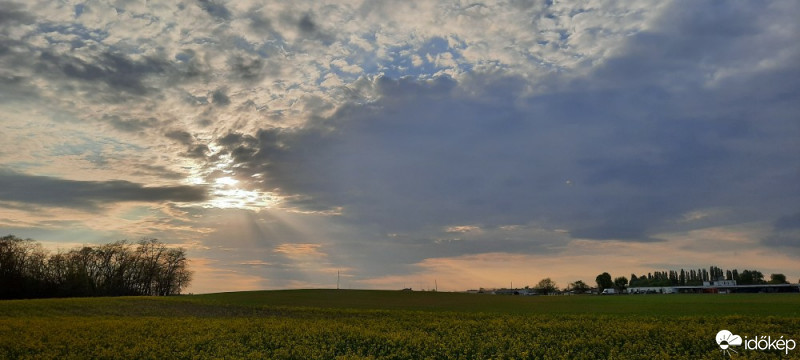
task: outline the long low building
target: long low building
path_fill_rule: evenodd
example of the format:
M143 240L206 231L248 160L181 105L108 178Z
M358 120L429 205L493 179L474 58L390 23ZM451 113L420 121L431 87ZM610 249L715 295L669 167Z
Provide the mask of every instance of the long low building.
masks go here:
M627 290L628 294L649 294L658 293L662 294L685 293L786 293L800 293L800 284L769 284L747 285L737 285L735 280L722 280L720 281L704 282L703 285L687 286L651 287L634 287Z
M679 286L675 287L676 292L681 293L800 293L800 284L761 284L759 285L744 285L706 286Z

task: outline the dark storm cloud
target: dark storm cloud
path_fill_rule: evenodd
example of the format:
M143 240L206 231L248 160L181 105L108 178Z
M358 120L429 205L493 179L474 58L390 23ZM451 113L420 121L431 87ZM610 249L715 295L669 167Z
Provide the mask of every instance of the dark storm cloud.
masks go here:
M30 101L39 97L38 89L31 85L28 77L12 75L0 75L0 99L0 103L13 103Z
M194 137L188 132L179 130L169 131L169 132L165 133L165 136L170 139L177 141L184 145L191 145L194 141Z
M272 27L272 23L270 19L255 11L251 11L246 15L250 21L250 28L262 34L274 34L275 32L274 28Z
M298 23L298 27L301 31L303 34L310 35L314 34L317 30L316 26L312 20L310 15L308 14L307 14L302 17Z
M451 79L441 78L427 83L402 80L380 79L377 85L384 98L372 107L348 107L327 121L338 129L332 133L317 127L294 133L265 130L250 138L240 135L226 137L219 143L240 156L233 156L248 171L265 173L268 183L289 193L307 195L298 206L320 208L344 206L348 214L363 221L378 223L393 231L414 229L422 227L477 222L488 224L525 223L536 213L542 214L543 199L557 195L569 174L552 174L552 152L559 147L537 142L535 121L525 121L524 114L509 109L509 103L477 105L468 98L458 98L452 95L455 84Z
M239 149L254 149L259 143L257 138L252 136L239 133L232 132L216 140L217 144L224 147L230 151L228 152L233 152Z
M167 63L160 59L146 57L140 60L135 60L124 54L105 52L96 55L89 61L63 54L55 54L45 50L39 58L37 70L59 74L71 79L87 83L103 83L115 90L135 95L143 95L157 90L145 85L145 79L150 76L165 73L168 67Z
M118 102L132 96L152 95L161 90L148 82L155 76L176 75L186 77L184 69L158 57L149 56L135 57L118 50L112 50L94 45L90 49L85 46L88 41L94 44L102 43L108 35L106 31L87 28L80 24L63 24L42 22L36 28L44 37L50 46L37 46L35 42L8 39L0 40L0 62L5 66L16 70L19 76L4 80L17 82L16 87L22 91L36 92L35 78L40 78L49 84L48 88L68 93L74 92L76 89L83 90L96 102ZM79 55L75 55L71 52L60 52L57 48L82 48ZM36 74L29 78L24 75L28 73ZM20 14L22 20L26 18Z
M299 40L314 40L319 41L326 45L331 44L334 40L335 36L319 26L312 13L306 13L300 16L297 13L288 12L281 14L277 19L282 23L296 28L300 36Z
M798 212L793 214L781 216L775 221L771 232L767 237L762 240L762 243L768 246L776 246L800 249L800 212Z
M800 109L798 60L756 70L751 66L794 44L794 36L768 37L765 17L751 16L747 7L717 13L711 8L694 17L666 12L665 23L680 17L678 29L671 25L632 36L619 54L585 77L571 80L551 78L556 91L534 96L524 95L525 81L515 77L476 73L457 81L444 77L428 81L380 77L373 84L381 99L369 104L344 106L334 115L305 128L291 131L264 129L253 136L233 133L218 141L235 160L242 177L262 173L265 187L293 196L287 202L305 209L343 208L343 218L362 224L378 225L387 232L408 232L461 224L498 225L536 223L568 230L573 237L657 242L657 233L693 226L681 220L687 212L722 207L739 213L735 221L765 219L793 208L800 199L797 169L800 165L796 115ZM707 22L732 27L729 31L701 31ZM717 73L732 66L737 72Z
M195 79L208 79L212 71L207 63L191 49L182 49L180 53L175 58L176 62L172 64L175 71L173 72L174 80L180 82ZM192 97L191 93L186 96Z
M205 158L209 152L210 150L208 146L207 145L199 144L200 145L195 145L189 148L187 152L184 155L191 158Z
M30 61L28 54L20 53L20 48L25 48L26 44L22 41L13 38L8 35L10 31L21 24L29 24L34 22L36 17L24 10L22 5L14 2L0 1L0 36L0 68L9 69L14 69L20 66L27 66ZM7 71L0 74L0 103L11 103L21 101L27 101L38 96L38 90L29 83L29 78L16 72Z
M165 132L165 136L170 139L174 140L181 144L186 146L186 151L180 155L187 157L199 159L206 158L210 150L207 145L196 142L194 136L188 132L179 130Z
M103 120L107 122L116 129L125 132L140 132L148 129L157 127L159 125L159 121L154 118L141 119L135 118L131 118L123 119L122 117L115 115L108 116L104 116Z
M264 77L265 73L266 62L261 57L240 55L235 55L230 57L228 61L230 70L237 80L242 80L246 82L255 82L262 79Z
M207 0L198 0L199 6L204 10L211 16L220 20L229 20L231 16L230 12L224 4L220 4L215 1Z
M554 219L581 237L649 241L648 230L694 207L693 196L710 190L711 184L695 189L687 184L703 173L703 155L690 145L682 155L678 146L661 146L656 160L643 159L637 151L619 154L621 149L643 147L659 136L657 128L631 139L626 135L627 124L619 120L619 111L596 112L597 103L606 103L615 97L587 100L592 94L572 94L573 102L553 103L548 97L528 99L528 113L507 102L476 104L468 98L458 98L453 80L442 78L428 83L405 80L380 79L376 84L384 98L369 107L354 107L343 110L326 122L337 130L329 133L324 127L307 129L295 133L264 129L254 136L231 134L219 140L245 172L265 174L268 184L291 194L306 194L296 206L320 209L342 206L352 218L382 225L392 232L453 224L478 223L489 225L516 224L544 218ZM576 114L575 107L585 107ZM690 198L680 198L682 191Z
M172 186L150 187L135 183L117 180L111 181L82 181L68 180L51 177L29 175L8 170L0 170L0 200L30 204L88 209L93 209L102 204L109 203L135 201L140 202L162 202L166 201L183 202L200 202L207 199L207 193L205 188L194 186Z
M27 24L33 22L36 16L34 16L24 10L21 4L9 1L0 1L0 27L18 24Z
M135 167L139 170L132 172L132 175L137 175L156 176L160 178L172 180L180 180L186 178L186 174L181 173L173 171L163 166L152 165L144 164L140 164Z
M230 104L230 100L226 93L224 89L219 89L215 91L214 91L212 95L212 100L215 105L224 107Z
M774 224L774 228L778 230L800 230L800 212L797 213L780 217ZM798 245L800 245L800 239L798 239Z

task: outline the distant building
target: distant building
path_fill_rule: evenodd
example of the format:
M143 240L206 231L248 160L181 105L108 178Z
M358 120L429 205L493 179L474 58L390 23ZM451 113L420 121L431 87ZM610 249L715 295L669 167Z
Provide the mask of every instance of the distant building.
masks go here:
M517 291L517 294L523 296L530 296L537 295L536 291L533 289L521 289Z
M512 289L503 288L501 289L495 289L493 292L493 294L498 295L517 295L519 294L518 290Z
M662 294L685 293L720 293L724 294L729 293L800 293L800 284L769 284L747 285L738 285L735 280L717 280L703 282L703 285L687 286L646 287L633 287L628 289L628 293L633 294Z
M636 287L627 289L627 293L632 294L672 294L677 292L675 287Z

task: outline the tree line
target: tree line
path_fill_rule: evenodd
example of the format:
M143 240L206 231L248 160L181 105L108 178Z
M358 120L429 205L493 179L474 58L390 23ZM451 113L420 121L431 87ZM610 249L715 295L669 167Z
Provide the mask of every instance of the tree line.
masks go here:
M709 269L691 269L687 271L683 269L679 271L672 270L666 271L658 271L637 277L635 274L631 274L630 287L649 287L672 286L697 286L701 285L705 282L725 280L735 280L738 285L782 284L788 283L784 274L771 274L769 281L765 280L765 276L761 271L755 270L744 270L740 272L736 269L730 270L724 270L715 266L710 266Z
M85 246L64 252L50 253L40 244L30 239L22 239L12 235L0 238L0 299L95 296L176 295L189 285L193 274L188 269L185 249L180 248L171 248L155 239L143 239L133 244L124 240L102 245Z
M691 270L687 271L683 269L679 271L657 271L640 276L631 273L630 281L626 276L613 277L607 272L598 275L595 279L597 292L601 293L606 289L614 289L621 293L629 287L658 287L681 286L701 286L706 281L735 280L738 285L789 284L784 274L771 274L769 282L765 280L763 273L757 270L744 270L740 272L736 269L724 271L716 266L711 266L708 270L704 269ZM541 280L533 287L525 286L525 289L533 289L537 294L546 295L560 293L559 286L549 277ZM593 291L590 285L580 280L568 284L563 290L578 294L584 294Z
M622 291L629 287L657 287L680 286L701 286L705 282L725 280L735 280L738 285L785 284L789 283L783 273L771 274L769 281L765 280L764 274L757 270L744 270L740 272L736 269L730 270L724 270L715 266L710 266L708 270L704 269L691 269L687 271L683 269L679 271L672 270L666 271L657 271L639 276L631 274L630 280L623 276L612 278L610 274L605 272L596 277L598 292L611 288Z
M683 269L679 271L657 271L640 276L631 273L630 281L625 275L613 278L608 272L604 272L595 278L598 293L602 293L606 289L614 289L621 292L630 287L656 287L679 286L700 286L707 281L734 280L739 285L784 284L789 284L785 275L780 273L771 273L769 281L765 280L764 274L757 270L744 270L740 272L736 269L730 270L724 270L712 265L708 270L704 269L691 270L687 271ZM579 280L569 284L566 290L579 294L588 293L593 289L583 281ZM542 280L535 289L546 289L551 293L557 289L551 280L547 278Z

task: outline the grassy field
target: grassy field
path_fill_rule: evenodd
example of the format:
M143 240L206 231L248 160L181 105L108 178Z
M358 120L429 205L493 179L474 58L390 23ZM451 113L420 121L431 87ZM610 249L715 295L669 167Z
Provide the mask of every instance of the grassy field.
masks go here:
M148 297L59 299L0 301L0 359L13 359L366 359L375 358L398 359L654 359L722 359L723 355L713 339L719 330L726 329L743 336L768 336L800 340L800 294L581 296L554 296L528 297L449 293L341 290L289 290L227 293L159 298ZM733 358L800 358L800 348L790 352L748 350L739 347Z
M747 315L800 317L800 294L733 294L721 295L705 294L605 296L503 296L482 294L350 290L286 290L225 293L192 296L191 299L206 303L230 304L242 306L284 306L347 309L367 309L480 312L522 314L621 314L637 316L669 315L673 316L718 315Z

